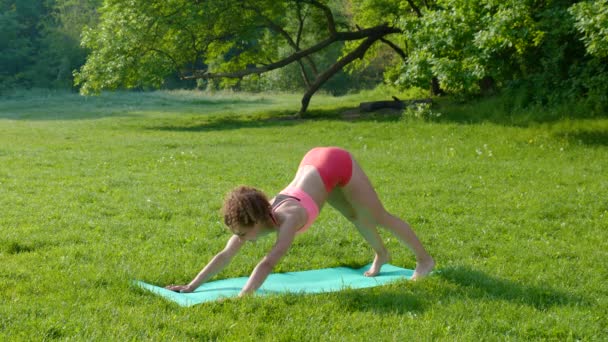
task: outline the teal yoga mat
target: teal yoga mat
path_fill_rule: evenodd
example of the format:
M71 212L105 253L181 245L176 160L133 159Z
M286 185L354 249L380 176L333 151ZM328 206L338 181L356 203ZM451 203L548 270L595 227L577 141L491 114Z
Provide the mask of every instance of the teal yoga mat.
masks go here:
M354 269L346 267L341 267L295 272L279 273L269 275L261 288L256 291L256 295L264 295L282 293L313 293L334 292L349 288L353 289L375 287L399 280L410 279L413 274L413 270L406 269L387 264L382 267L381 273L375 277L367 277L362 274L368 270L371 264L359 269ZM240 277L209 282L202 285L191 293L178 293L140 281L136 281L137 285L181 306L187 307L223 298L237 297L249 277Z

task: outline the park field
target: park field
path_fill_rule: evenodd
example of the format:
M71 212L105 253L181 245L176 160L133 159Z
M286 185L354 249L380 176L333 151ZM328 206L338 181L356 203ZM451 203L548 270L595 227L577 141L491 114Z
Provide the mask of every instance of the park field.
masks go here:
M270 341L541 340L606 340L608 336L608 118L602 117L576 118L566 112L544 114L538 109L511 114L499 98L465 105L441 101L433 107L399 113L356 114L352 109L361 101L387 99L380 91L337 97L318 95L312 99L309 118L296 119L291 116L299 107L299 94L253 94L170 91L104 94L87 98L67 92L17 92L0 98L0 341L75 340L111 341L170 340ZM133 286L135 278L159 285L188 282L230 238L219 213L224 195L236 185L253 185L272 195L289 182L303 154L313 146L336 145L349 149L368 174L388 210L408 221L437 262L436 273L418 282L401 281L382 287L325 294L257 296L182 308ZM339 266L362 266L372 261L373 253L353 226L328 205L308 233L300 235L274 272L296 271ZM216 279L247 276L273 244L272 236L248 245ZM397 266L414 268L413 254L385 231L380 231Z

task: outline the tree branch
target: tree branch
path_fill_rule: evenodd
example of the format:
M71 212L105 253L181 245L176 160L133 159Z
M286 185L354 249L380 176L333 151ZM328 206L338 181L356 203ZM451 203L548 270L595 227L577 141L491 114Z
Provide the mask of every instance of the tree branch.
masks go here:
M297 7L297 11L296 11L298 19L298 23L299 23L296 36L296 44L298 47L301 41L303 30L305 18L302 14L302 9L300 4L299 1L296 5Z
M379 34L380 35L371 35L355 49L332 65L326 71L319 75L313 84L309 88L304 95L301 101L302 104L299 113L301 115L306 112L311 98L314 93L328 80L345 66L355 60L355 59L362 58L370 47L378 40L384 36Z
M193 75L183 77L183 79L193 79L200 78L204 79L219 78L239 78L253 74L259 74L283 67L293 62L297 61L318 51L319 51L337 41L345 41L358 40L371 37L377 37L376 40L388 34L401 32L400 29L383 24L375 27L369 28L354 32L338 32L332 37L326 39L304 50L300 50L289 56L279 61L267 65L247 68L243 70L230 72L209 73L208 71L194 71Z
M391 47L403 60L407 60L407 54L398 46L394 43L389 40L384 38L380 38L380 42L381 41Z
M170 60L174 67L179 73L179 65L173 56L165 51L159 49L153 48L152 48L148 51L154 52Z
M422 17L422 14L420 9L414 4L412 0L407 0L407 1L410 6L414 11L417 15L418 17Z
M283 36L287 42L296 52L301 50L299 46L299 42L303 23L301 20L300 25L298 32L297 42L293 40L290 34L282 27L266 16L257 8L248 6L244 6L245 9L248 9L256 13L259 17L263 19L271 30L273 30ZM298 60L303 78L303 79L307 86L309 86L309 80L304 67L302 63ZM310 57L304 57L311 66L316 77L316 67Z
M309 4L318 8L325 14L327 22L328 29L330 36L331 37L335 36L337 33L335 22L331 9L325 5L315 0L304 0L301 2L309 3Z
M304 27L304 23L306 19L307 15L302 16L302 8L300 2L297 2L297 8L298 26L296 40L296 46L299 48L296 50L300 50L300 45ZM318 74L318 70L315 63L313 59L309 55L306 59L311 69L313 75L315 78ZM302 73L308 77L302 65ZM306 81L306 86L309 87L310 83L308 79Z

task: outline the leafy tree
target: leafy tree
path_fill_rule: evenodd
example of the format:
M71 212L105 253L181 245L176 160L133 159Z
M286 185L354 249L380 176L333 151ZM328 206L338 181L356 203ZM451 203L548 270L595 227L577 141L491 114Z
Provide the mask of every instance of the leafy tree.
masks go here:
M195 80L208 86L234 86L249 87L273 81L291 89L305 86L300 113L304 113L313 94L343 69L355 74L370 66L384 72L385 80L407 86L431 87L435 95L444 92L467 95L504 90L518 94L524 104L568 101L584 98L596 103L596 112L608 104L608 72L606 66L606 1L531 0L511 1L487 0L290 0L281 1L259 0L195 1L183 0L105 0L100 10L101 21L84 32L82 44L91 51L86 63L75 75L83 93L97 92L102 89L159 87L175 73L183 80Z
M427 6L421 6L414 16L403 18L399 24L404 33L407 57L401 65L397 81L405 86L424 86L436 78L441 88L449 92L462 95L475 94L485 90L505 89L513 94L517 94L523 104L537 103L544 104L571 101L583 98L595 103L595 112L600 112L608 103L608 76L605 59L607 35L606 26L606 1L587 1L573 5L574 1L558 0L544 1L530 0L514 1L482 0L478 1L456 0L438 0Z
M0 0L0 32L2 32L0 40L0 86L5 87L28 83L25 74L34 61L34 57L37 52L38 42L40 35L37 28L37 24L45 10L42 0Z
M574 26L583 37L577 36L584 43L587 55L571 67L570 75L572 86L569 93L582 94L590 108L590 112L605 113L608 109L608 2L605 0L598 0L594 1L586 1L576 4L569 9L570 14L574 16Z
M507 90L514 93L521 103L527 103L545 105L569 103L580 103L587 106L585 110L592 114L602 114L608 107L608 69L606 65L606 61L589 54L584 44L584 38L576 28L576 19L570 12L572 5L578 1L554 0L540 3L531 8L533 17L539 30L543 35L539 45L532 49L525 59L525 72L522 77L511 81Z
M403 66L399 82L407 86L414 85L421 86L429 83L436 76L442 89L455 93L477 93L480 89L480 82L485 79L501 82L524 75L526 67L526 55L539 44L543 36L532 17L532 1L505 2L493 0L470 1L464 0L439 0L431 7L421 8L418 16L403 20L401 25L410 45L408 60Z
M226 79L239 79L252 75L258 75L293 64L298 66L307 89L302 100L301 114L306 111L311 97L320 87L345 66L357 59L362 58L370 47L391 34L400 33L400 29L386 22L363 28L350 27L348 22L340 16L348 2L305 0L275 1L267 0L194 1L180 0L165 1L123 0L106 0L100 10L101 22L97 27L86 30L83 37L83 45L93 50L86 63L76 75L76 79L83 93L95 92L103 89L149 87L159 87L171 73L178 72L183 79L219 79L223 82L234 82ZM334 45L346 41L359 42L327 67L318 65L319 53L325 51Z
M81 67L86 59L87 51L80 46L80 35L85 25L94 25L97 20L96 8L101 5L102 0L55 0L49 4L48 13L40 25L41 38L40 43L40 50L35 62L32 66L30 73L36 85L40 86L68 88L73 86L73 70Z
M4 88L13 87L71 87L73 83L72 70L80 67L84 62L86 55L86 51L80 47L80 34L84 25L94 23L96 19L96 9L100 4L102 0L0 0L0 31L4 34L0 35L0 87Z
M570 7L570 13L574 15L575 19L575 26L583 35L583 40L587 50L591 55L599 57L608 57L608 2L603 0L581 2Z

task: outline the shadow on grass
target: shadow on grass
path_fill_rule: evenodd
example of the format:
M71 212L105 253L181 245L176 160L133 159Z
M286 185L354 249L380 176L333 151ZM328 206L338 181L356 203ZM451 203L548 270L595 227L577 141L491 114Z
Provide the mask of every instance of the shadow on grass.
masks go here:
M148 126L147 129L151 130L181 132L196 132L219 131L233 130L245 128L261 128L284 127L298 125L305 120L286 115L280 116L264 117L264 118L253 116L219 115L213 115L208 117L203 117L199 120L190 120L186 122L174 122L167 124L163 124L155 126Z
M502 279L488 275L483 272L460 266L458 267L447 268L438 272L438 276L452 283L467 289L467 297L472 298L490 298L525 304L540 310L555 306L575 305L590 305L586 299L561 291L554 289L549 286L539 286L523 284L508 280Z
M561 136L575 143L579 143L584 145L593 146L608 146L608 131L604 130L583 130L581 131L568 132L559 134Z
M401 110L383 109L371 112L360 112L358 107L340 107L327 109L311 109L302 117L296 117L296 109L267 110L261 109L253 114L247 115L234 114L230 115L225 114L202 116L199 122L160 124L149 129L165 131L183 131L187 132L223 130L257 127L270 127L291 126L310 121L320 122L324 121L345 122L352 124L374 122L397 122L404 119L404 112ZM546 123L554 123L565 120L602 120L607 117L602 116L568 115L551 113L536 115L532 112L523 111L520 113L508 114L506 110L498 110L492 107L492 103L482 105L470 104L451 105L447 107L440 101L430 109L434 113L441 113L442 115L425 119L406 116L405 120L422 120L440 123L452 123L460 125L474 125L489 123L509 127L519 127L523 128ZM608 146L608 130L589 130L587 131L570 132L570 138L588 145ZM535 113L540 113L538 108Z
M201 117L200 121L176 122L166 123L154 126L148 126L147 129L152 130L182 132L194 132L217 131L232 130L246 128L265 128L295 126L310 121L320 122L321 121L339 121L350 122L354 124L358 122L375 122L398 121L401 117L393 112L389 113L384 112L364 114L355 118L343 116L343 112L350 108L336 108L338 109L316 110L311 110L303 117L299 117L295 116L293 111L283 110L268 111L261 115L250 115L246 116L232 115L213 115Z
M531 105L523 107L507 95L490 97L482 97L465 101L459 101L451 97L435 98L431 110L442 114L432 121L469 125L488 123L504 126L517 127L528 127L540 124L549 124L565 120L589 120L604 119L608 117L608 113L597 110L592 110L582 103L571 103L559 105Z
M439 270L432 277L438 277L458 287L443 291L425 290L424 283L416 284L409 293L398 288L384 287L377 290L347 290L337 293L340 304L352 310L360 310L382 313L415 313L425 311L426 307L436 302L442 302L446 298L458 297L470 299L489 300L501 300L531 306L539 310L543 310L556 306L578 305L587 306L593 305L588 299L555 289L547 285L528 285L491 276L483 272L466 267L453 267ZM403 286L397 283L398 287L411 285L406 282Z
M403 314L412 313L422 313L425 309L425 301L420 298L424 298L413 293L404 293L403 290L385 287L381 290L376 291L358 290L346 290L336 293L337 300L341 306L349 309L353 311L371 311L375 313Z

